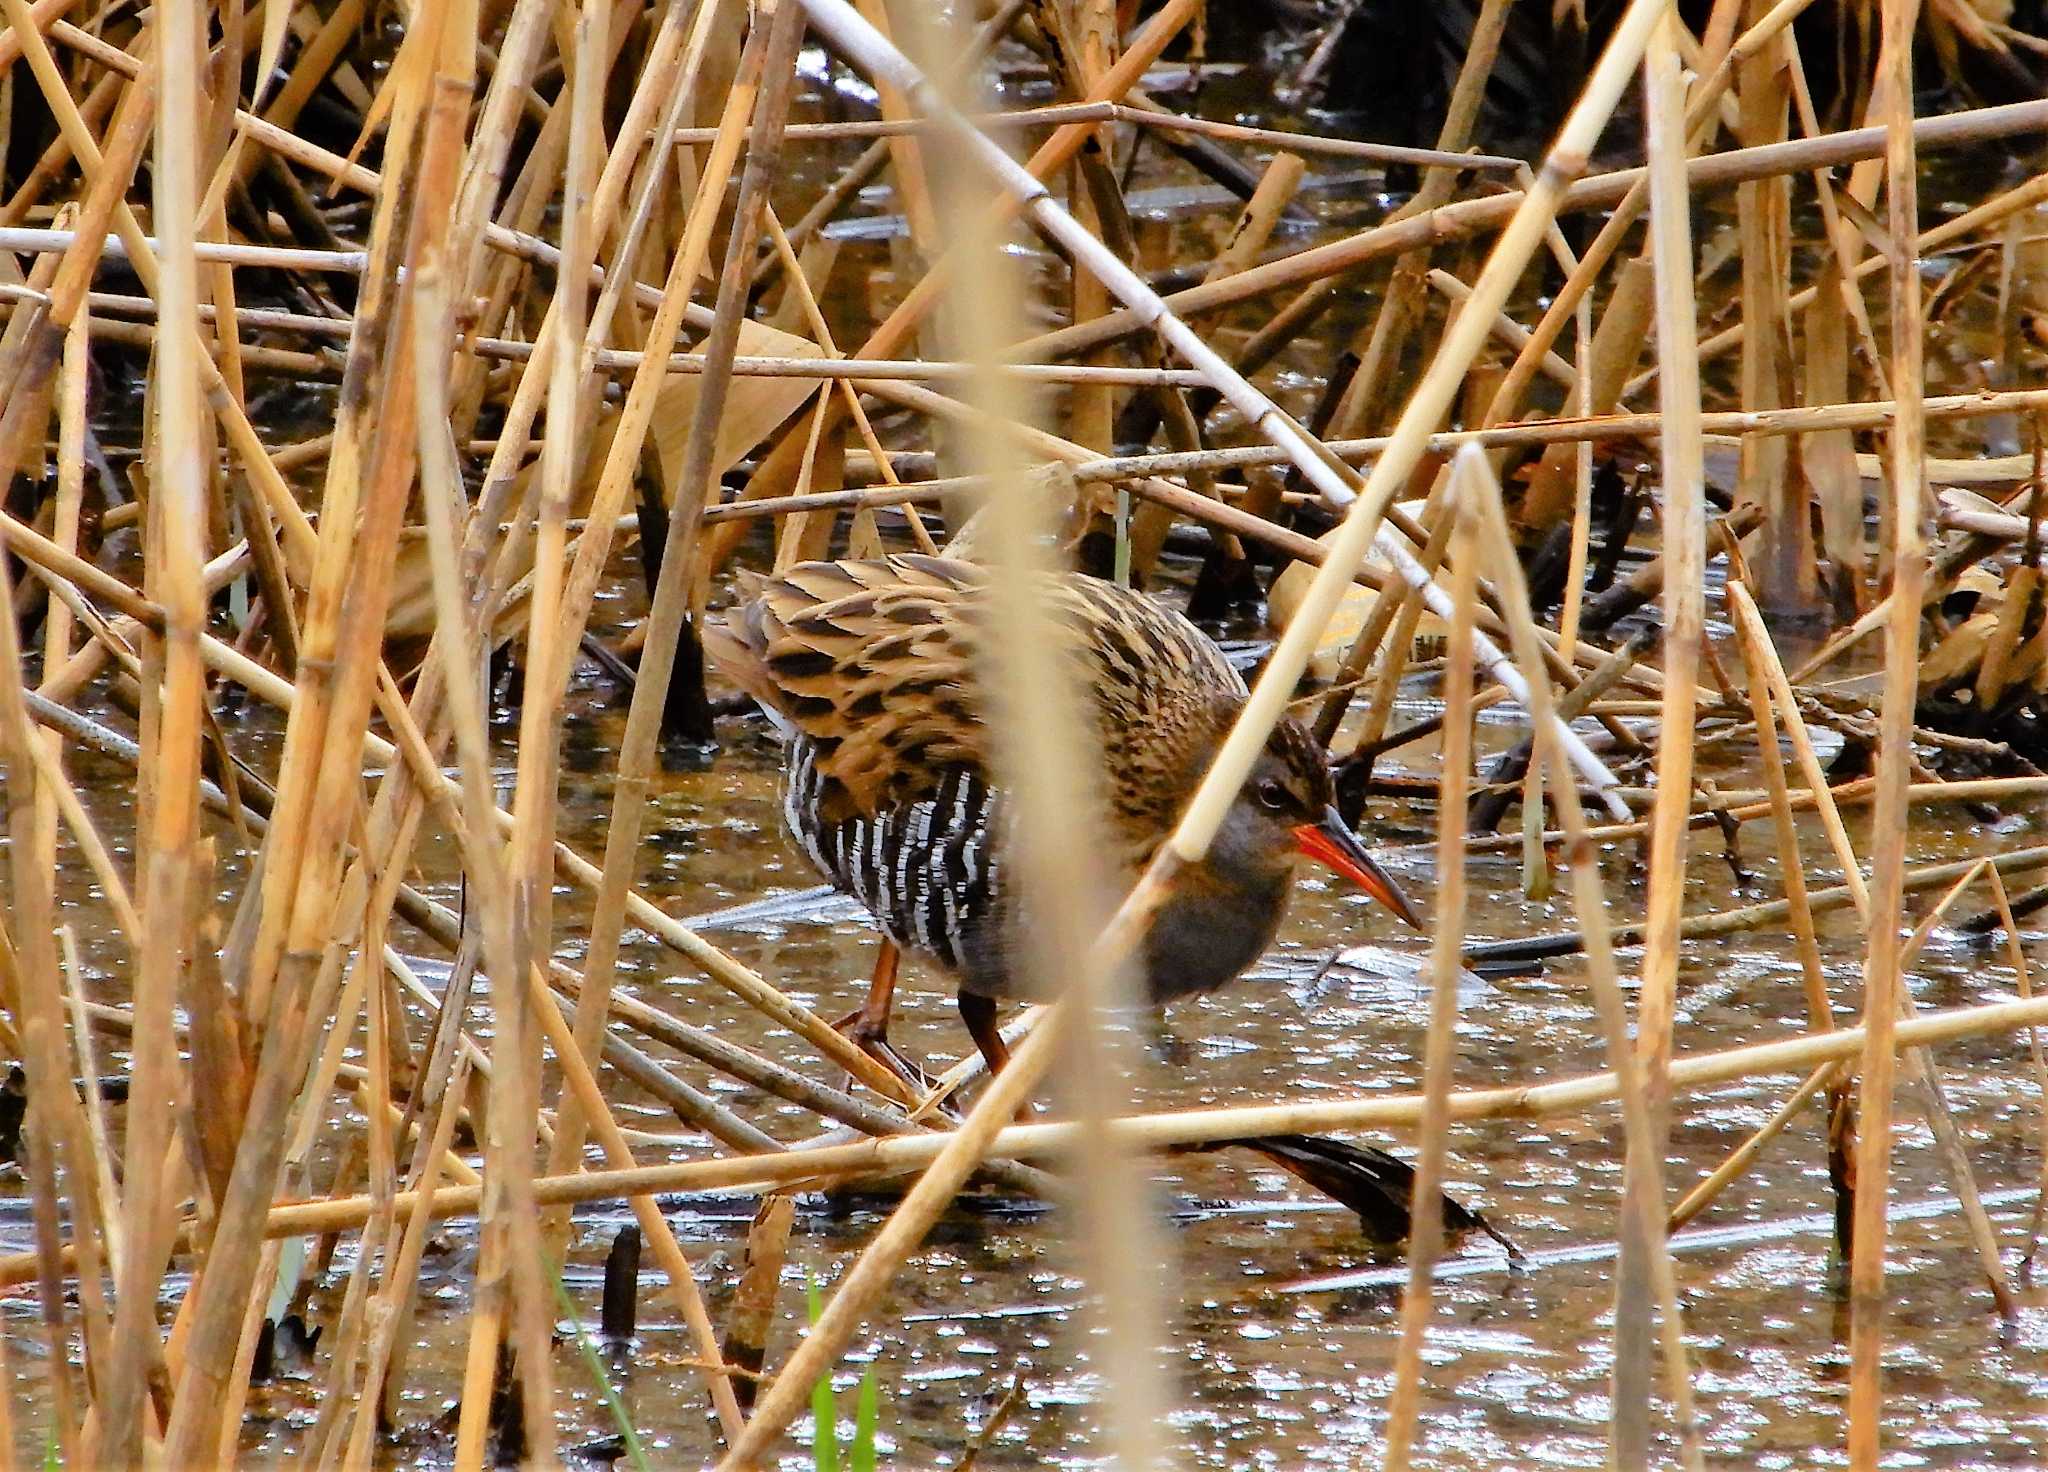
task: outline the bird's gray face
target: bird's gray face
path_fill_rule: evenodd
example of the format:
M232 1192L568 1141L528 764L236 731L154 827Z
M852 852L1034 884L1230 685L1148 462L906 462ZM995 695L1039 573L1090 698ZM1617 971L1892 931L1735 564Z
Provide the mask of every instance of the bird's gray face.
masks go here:
M1330 779L1319 753L1301 732L1276 732L1276 739L1262 752L1220 828L1211 852L1211 862L1256 879L1286 879L1297 855L1304 854L1347 878L1407 923L1420 928L1419 919L1404 894L1335 810Z
M1226 815L1212 847L1212 861L1228 868L1237 868L1258 876L1289 876L1302 845L1297 831L1318 822L1324 806L1311 776L1295 769L1283 756L1269 749L1261 754Z

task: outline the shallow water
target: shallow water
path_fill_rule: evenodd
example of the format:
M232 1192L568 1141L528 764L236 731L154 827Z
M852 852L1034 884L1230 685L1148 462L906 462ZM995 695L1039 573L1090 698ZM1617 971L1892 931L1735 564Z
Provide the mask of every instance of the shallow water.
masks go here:
M1179 1157L1154 1172L1156 1201L1173 1223L1169 1291L1179 1308L1167 1351L1183 1397L1173 1431L1190 1466L1346 1465L1378 1445L1398 1331L1398 1288L1313 1283L1394 1261L1361 1243L1355 1221L1253 1156ZM1439 1286L1422 1435L1430 1466L1604 1465L1611 1351L1609 1262L1544 1258L1614 1235L1621 1137L1614 1110L1582 1118L1477 1124L1453 1130L1449 1183L1537 1260L1517 1274L1484 1238L1464 1244L1459 1263L1482 1265ZM841 1382L871 1363L883 1388L884 1422L905 1465L946 1465L974 1434L990 1399L1021 1373L1027 1400L985 1451L981 1465L1017 1467L1088 1460L1099 1374L1079 1333L1066 1219L954 1212L879 1309ZM1727 1466L1797 1466L1834 1462L1845 1408L1846 1309L1831 1251L1821 1112L1815 1105L1701 1221L1701 1228L1748 1230L1681 1255L1678 1270L1707 1446ZM1287 987L1336 948L1362 941L1421 960L1424 940L1397 933L1357 896L1307 880L1277 951L1245 984L1173 1012L1186 1061L1148 1079L1140 1104L1161 1107L1418 1088L1424 995L1411 981L1362 978L1303 1010ZM2035 1465L2048 1455L2048 1316L2038 1298L2002 1332L1955 1215L1900 1222L1892 1251L1891 1445L1930 1466ZM1457 1079L1464 1088L1537 1081L1597 1070L1603 1057L1578 965L1475 987L1460 1012ZM809 879L767 814L769 751L737 742L714 772L673 778L661 802L669 824L716 833L718 856L656 857L681 910L740 896L703 870L763 874L763 885ZM2022 1242L2036 1160L2040 1100L2014 1041L1943 1049L1944 1078L1985 1191L2005 1193L1994 1217L2011 1252ZM1784 1035L1803 1025L1796 961L1772 937L1691 946L1681 977L1678 1048L1695 1052ZM741 957L791 982L837 977L800 995L829 1014L856 1000L872 942L862 923L842 920L723 937ZM1668 1162L1674 1190L1688 1186L1765 1120L1798 1078L1757 1077L1680 1100ZM2015 994L2002 957L1938 938L1914 973L1923 1006L1954 1006ZM1472 936L1514 936L1570 924L1566 907L1522 900L1513 861L1480 857L1473 866ZM818 1205L801 1218L789 1276L831 1280L880 1220L880 1208ZM630 1374L635 1417L696 1446L703 1404L692 1382L642 1361ZM953 1058L965 1044L945 994L906 986L895 1037L918 1056ZM1902 1114L1894 1196L1901 1204L1946 1201L1950 1189L1909 1106ZM1932 820L1916 828L1915 853L1924 860L2037 842L2038 813L1997 833ZM668 1005L746 1029L727 1003L643 953L637 987ZM705 1249L730 1252L743 1236L752 1203L736 1202L676 1218ZM1854 998L1861 934L1839 915L1822 921L1836 996ZM1737 902L1717 847L1703 842L1691 868L1701 908ZM1616 913L1633 914L1642 896L1633 850L1614 849L1605 860ZM1775 893L1760 827L1743 835L1757 897ZM1372 831L1391 846L1421 839L1415 820L1380 811ZM626 1216L581 1217L591 1264ZM1398 873L1426 888L1424 856L1394 852Z
M1152 1169L1153 1199L1170 1226L1168 1362L1181 1396L1171 1435L1188 1466L1346 1465L1377 1452L1398 1336L1400 1257L1365 1244L1354 1219L1254 1156L1179 1156ZM1463 1244L1437 1288L1421 1434L1426 1466L1604 1466L1612 1337L1610 1259L1621 1182L1619 1115L1607 1107L1582 1117L1460 1125L1450 1136L1449 1189L1493 1219L1532 1259L1516 1273L1483 1237ZM977 1465L1014 1468L1091 1463L1102 1374L1082 1333L1069 1219L984 1197L949 1213L885 1298L837 1377L847 1418L859 1372L875 1370L889 1455L902 1466L951 1466L1014 1379L1023 1396ZM1821 1114L1814 1105L1702 1219L1677 1265L1703 1430L1718 1466L1833 1466L1845 1417L1847 1299L1831 1250ZM1244 983L1171 1014L1182 1060L1145 1080L1140 1108L1417 1089L1426 994L1412 977L1343 972L1306 1008L1303 984L1336 949L1361 944L1419 966L1427 941L1395 929L1359 896L1307 878L1276 951ZM1921 1467L2028 1466L2048 1459L2048 1303L2031 1292L2016 1323L2000 1328L1917 1114L1902 1104L1894 1200L1934 1211L1893 1225L1888 1445ZM657 790L640 881L679 916L813 884L774 813L775 749L753 722L733 722L710 769L668 773ZM1603 1053L1576 961L1467 986L1456 1036L1460 1087L1532 1082L1598 1070ZM1944 1079L2011 1262L2025 1240L2041 1106L2019 1042L1995 1039L1941 1050ZM1804 1024L1796 961L1774 936L1691 945L1680 978L1679 1050L1691 1053L1789 1034ZM474 1240L467 1224L446 1223L430 1256L395 1466L445 1461L448 1435L418 1428L450 1407L459 1382ZM649 1266L636 1350L611 1362L628 1409L663 1465L691 1465L711 1452L705 1402L678 1324ZM812 904L784 923L714 931L719 942L829 1016L856 1002L872 952L871 932L840 905ZM1680 1098L1667 1165L1674 1193L1719 1162L1799 1081L1788 1073ZM883 1218L888 1201L811 1198L799 1212L771 1365L799 1334L805 1277L830 1286ZM611 784L583 755L616 750L622 706L586 671L572 712L561 835L587 854L601 850ZM622 988L788 1058L790 1041L636 934L620 960ZM668 1211L719 1314L754 1207L751 1197L671 1200ZM1922 1006L1956 1006L2015 994L2003 957L1939 933L1913 975ZM1474 858L1470 936L1504 938L1570 925L1568 906L1523 900L1511 858ZM288 1379L251 1395L250 1463L287 1462L312 1415L313 1384ZM914 1055L947 1061L967 1046L949 996L909 971L893 1036ZM1989 829L1936 814L1916 823L1913 852L1924 861L2043 841L2048 815L2035 810ZM1758 883L1735 891L1716 840L1698 843L1691 870L1699 909L1776 895L1766 828L1744 830L1742 852ZM629 1213L604 1205L580 1210L567 1284L593 1322L604 1252ZM1427 818L1377 805L1367 827L1402 880L1428 892ZM565 1446L607 1434L610 1422L570 1344L556 1358ZM786 1140L814 1134L810 1117L676 1060L674 1067ZM1845 1007L1855 995L1862 939L1852 920L1821 917L1832 988ZM1617 917L1640 910L1642 883L1633 848L1609 848L1603 860ZM26 1392L42 1352L26 1303L15 1304L13 1359ZM615 1082L622 1124L672 1134L674 1118ZM354 1249L344 1241L309 1310L331 1323ZM446 847L423 849L429 886L454 899ZM9 1245L28 1245L26 1215L13 1203ZM586 901L570 891L561 918L573 934ZM1824 839L1809 830L1805 844L1820 883ZM1712 771L1725 788L1751 785L1752 773ZM703 1156L692 1142L641 1160ZM445 972L422 952L420 971L436 987ZM1483 730L1489 745L1513 734L1504 720ZM1408 1137L1361 1136L1406 1153Z
M1400 1258L1364 1244L1354 1219L1257 1158L1226 1154L1174 1157L1149 1172L1172 1256L1160 1269L1175 1316L1160 1338L1180 1398L1167 1435L1190 1467L1345 1466L1378 1456L1398 1329ZM1484 1238L1463 1245L1437 1286L1417 1461L1437 1469L1605 1465L1612 1348L1610 1258L1622 1175L1619 1115L1607 1107L1581 1117L1461 1125L1450 1134L1449 1189L1511 1236L1532 1261L1515 1273ZM875 1373L887 1460L908 1467L951 1466L970 1448L1013 1383L1018 1401L979 1454L982 1468L1089 1465L1108 1375L1082 1329L1068 1216L982 1196L949 1212L882 1301L836 1378L845 1417L862 1370ZM1822 1119L1816 1104L1701 1219L1676 1262L1704 1439L1717 1466L1788 1468L1838 1465L1846 1417L1847 1295L1831 1250ZM1360 896L1307 877L1276 951L1241 985L1173 1011L1174 1063L1152 1066L1138 1088L1140 1109L1411 1091L1420 1086L1426 938L1398 930ZM2048 1302L2030 1289L2013 1324L1998 1323L1918 1115L1903 1103L1895 1163L1886 1441L1896 1464L1951 1469L2048 1464ZM729 720L711 765L664 774L653 797L638 882L674 915L693 916L817 883L776 816L776 749L758 720ZM1605 1055L1577 961L1469 986L1456 1030L1459 1087L1527 1083L1597 1071ZM2017 1039L1943 1048L1942 1075L2011 1263L2024 1246L2043 1104ZM1798 965L1784 938L1766 934L1689 944L1679 980L1678 1050L1704 1052L1804 1030ZM472 1229L449 1222L430 1251L394 1466L443 1463L468 1324ZM812 903L777 921L711 931L713 938L827 1017L855 1005L872 959L872 933L840 904ZM695 1465L712 1453L707 1407L681 1331L649 1267L638 1344L610 1365L657 1465ZM564 754L560 836L588 855L602 852L625 700L587 664L575 676ZM801 1331L804 1280L831 1286L883 1220L887 1200L808 1198L798 1218L769 1363L780 1363ZM1675 1195L1724 1158L1799 1081L1791 1075L1751 1078L1677 1100L1666 1177ZM779 1057L802 1058L790 1039L635 932L618 965L623 990ZM672 1200L667 1209L721 1315L755 1202L723 1196ZM1923 1007L1958 1006L2016 994L2005 956L1938 931L1911 979ZM2018 804L1993 826L1951 808L1916 814L1911 854L1920 863L2048 841L2048 809ZM1504 938L1572 926L1568 903L1524 899L1514 856L1474 858L1468 934ZM1737 884L1715 834L1695 835L1689 909L1723 908L1779 894L1769 827L1755 824L1740 839L1751 882ZM309 1380L288 1377L251 1394L246 1464L291 1463L312 1420L320 1357ZM944 1063L968 1047L949 995L913 968L899 999L894 1039L911 1054ZM90 974L106 1000L126 1000L126 953L101 920L82 866L67 850L62 879ZM19 1437L29 1455L42 1451L43 1345L26 1298L7 1305ZM1375 803L1366 827L1398 877L1427 895L1434 813ZM603 1255L629 1213L605 1205L580 1210L566 1281L586 1322L594 1319ZM571 1342L556 1359L564 1446L582 1446L612 1429ZM674 1059L673 1067L786 1141L816 1132L803 1112ZM1290 407L1304 407L1360 300L1282 358L1280 384ZM132 778L114 763L80 757L74 768L107 834L132 833ZM1863 938L1851 914L1820 918L1831 986L1844 1015L1857 997ZM888 247L852 230L839 290L891 295ZM267 711L229 711L236 752L257 771L274 771L281 727ZM1639 852L1628 844L1602 854L1614 915L1633 919L1643 902ZM416 854L425 888L453 904L459 896L451 837L429 830ZM622 1124L674 1136L672 1115L613 1079ZM629 556L597 616L608 635L639 615ZM307 1311L331 1325L355 1248L342 1242ZM1307 984L1331 954L1363 944L1399 963ZM565 960L580 962L589 897L566 889L558 906ZM8 1179L0 1215L6 1247L29 1244L23 1187ZM1176 210L1175 241L1213 240L1225 213ZM445 962L402 926L393 940L438 987ZM1711 748L1704 771L1726 789L1760 784ZM640 1148L645 1162L708 1155L701 1139ZM1416 745L1382 770L1433 775L1434 748ZM1811 825L1802 834L1815 883L1827 882L1826 843ZM1518 733L1504 712L1484 725L1484 745L1505 747ZM1190 190L1184 169L1154 165L1139 178ZM1427 713L1427 679L1412 683L1404 719ZM243 882L225 829L223 894ZM1867 812L1849 810L1851 837L1867 852ZM501 722L499 755L509 788L512 728ZM801 1430L783 1465L810 1465ZM1368 194L1313 206L1369 210Z

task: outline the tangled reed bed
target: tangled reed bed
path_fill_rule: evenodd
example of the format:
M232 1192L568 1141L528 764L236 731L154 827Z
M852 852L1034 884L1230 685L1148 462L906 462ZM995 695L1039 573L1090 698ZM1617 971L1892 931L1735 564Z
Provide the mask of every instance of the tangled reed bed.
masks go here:
M1161 1245L1128 1165L1149 1151L1299 1130L1408 1129L1418 1202L1435 1201L1452 1123L1621 1109L1627 1180L1617 1231L1613 1450L1629 1466L1653 1453L1704 1461L1669 1231L1703 1211L1818 1096L1849 1266L1851 1463L1878 1464L1894 1087L1912 1085L1997 1314L2022 1309L1931 1048L1990 1035L2041 1071L2026 956L2007 883L2048 867L2040 846L1937 862L1915 850L1914 812L2038 798L2048 640L2039 571L2043 175L2029 162L1940 216L1917 199L1926 159L2036 160L2048 103L1981 96L2041 53L1997 4L1631 3L1585 19L1483 0L1449 68L1433 147L1183 115L1158 68L1200 44L1201 5L1008 0L972 17L831 0L401 6L0 1L0 463L10 619L0 621L0 733L10 824L0 1020L27 1093L19 1144L35 1239L0 1275L36 1290L46 1376L26 1425L78 1465L232 1462L243 1442L250 1371L323 1270L336 1287L314 1370L325 1394L294 1450L317 1466L389 1458L432 1223L479 1221L451 1455L557 1459L570 1357L550 1346L574 1203L628 1200L710 1407L703 1441L675 1454L737 1468L771 1460L894 1276L970 1179L1072 1204L1095 1323L1116 1347L1102 1446L1135 1465L1158 1461L1175 1392L1157 1371ZM638 875L661 760L717 738L697 629L741 568L944 544L1018 587L1045 557L1149 585L1193 578L1192 612L1216 620L1268 602L1278 629L1243 717L1169 842L1099 935L1040 839L1050 964L1073 982L957 1120L938 1107L976 1072L955 1066L922 1098L798 999L816 979L767 976L666 912ZM1102 991L1150 904L1210 843L1228 797L1311 670L1309 710L1351 810L1389 790L1431 804L1437 827L1431 1006L1421 1092L1133 1113ZM1451 1043L1463 963L1578 953L1611 1071L1460 1092ZM1694 1051L1674 1021L1684 947L1758 925L1789 933L1800 962L1807 1030L1747 1048ZM794 1191L909 1180L791 1353L764 1359ZM601 856L557 835L569 685L583 656L631 689ZM1788 1070L1806 1079L1745 1146L1672 1205L1663 1156L1689 1089ZM2022 997L1919 1014L1901 979L1963 896L2005 941ZM766 1191L740 1289L718 1323L657 1193ZM1581 59L1537 165L1474 147L1532 25ZM1416 1211L1382 1459L1405 1466L1416 1445L1440 1216ZM646 933L772 1026L765 1044L615 987L626 933ZM1519 849L1527 893L1569 890L1556 934L1466 947L1466 863ZM1019 833L1076 831L1077 732L1018 720ZM1783 897L1719 906L1685 881L1693 833L1768 831ZM1132 206L1132 159L1171 156L1241 199L1172 232ZM865 282L848 285L845 219L880 177L902 230ZM1028 597L988 680L1022 713L1038 698ZM1444 642L1440 715L1396 728L1398 694L1424 679L1426 618ZM1374 171L1368 207L1308 207L1310 168ZM694 1133L689 1149L621 1124L621 1090L655 1097ZM1064 1056L1076 1122L1012 1123ZM1609 899L1598 858L1641 844L1642 910ZM118 935L119 986L87 985L80 928ZM1340 6L1300 79L1320 73L1375 7ZM1474 757L1473 718L1515 711L1520 749ZM106 761L132 774L134 803L110 811L81 774ZM794 1141L767 1130L767 1100L814 1115L826 1133ZM306 1269L294 1243L349 1234L347 1268ZM1817 19L1845 38L1823 87L1805 69ZM643 572L646 610L623 629L592 620ZM418 872L441 841L455 844L460 894ZM1854 956L1814 920L1844 906L1861 920ZM1859 853L1841 810L1868 802L1872 843ZM1419 772L1375 764L1441 737ZM125 1062L118 1119L98 1081Z

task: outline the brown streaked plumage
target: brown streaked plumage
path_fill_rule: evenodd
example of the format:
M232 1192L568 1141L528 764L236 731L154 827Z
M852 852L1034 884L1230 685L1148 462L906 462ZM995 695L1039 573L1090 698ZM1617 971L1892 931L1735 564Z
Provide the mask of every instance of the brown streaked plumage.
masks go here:
M929 954L958 980L963 1018L994 1067L1004 1058L993 1024L994 1000L1016 991L1010 944L1015 901L1003 879L1001 794L988 783L988 741L975 674L981 642L993 636L984 572L962 561L909 554L878 560L802 564L764 583L727 625L706 628L706 648L719 665L792 732L783 807L791 829L821 872L868 907L890 942ZM1171 830L1246 699L1246 687L1218 649L1186 620L1139 593L1079 575L1047 579L1043 590L1078 665L1102 759L1104 797L1118 879L1128 885ZM1277 726L1203 862L1184 869L1150 925L1140 954L1146 997L1157 1005L1212 990L1237 977L1270 943L1284 913L1296 855L1304 851L1346 874L1413 923L1407 902L1336 815L1323 753L1296 721ZM851 1019L856 1037L883 1050L895 958L885 954L867 1005Z

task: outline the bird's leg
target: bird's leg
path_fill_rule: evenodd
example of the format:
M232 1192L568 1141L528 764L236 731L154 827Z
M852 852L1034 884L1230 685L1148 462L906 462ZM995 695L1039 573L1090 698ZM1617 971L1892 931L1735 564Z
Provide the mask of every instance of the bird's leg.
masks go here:
M964 1024L988 1066L991 1076L999 1073L1007 1066L1010 1054L996 1021L997 1008L994 1000L962 989L958 995L958 1008Z
M832 1025L860 1048L916 1089L921 1091L930 1087L930 1080L923 1070L893 1046L887 1036L900 964L900 948L885 937L880 944L868 994L862 1006Z
M958 993L958 1006L963 1022L989 1068L991 1077L1001 1072L1009 1063L1010 1051L1002 1036L996 1020L997 1008L993 999L963 990ZM1021 1122L1029 1122L1035 1114L1033 1105L1028 1100L1019 1106L1016 1118Z
M871 1044L886 1044L900 962L900 950L892 940L883 937L880 943L867 997L862 1006L834 1025L853 1041L865 1047Z

